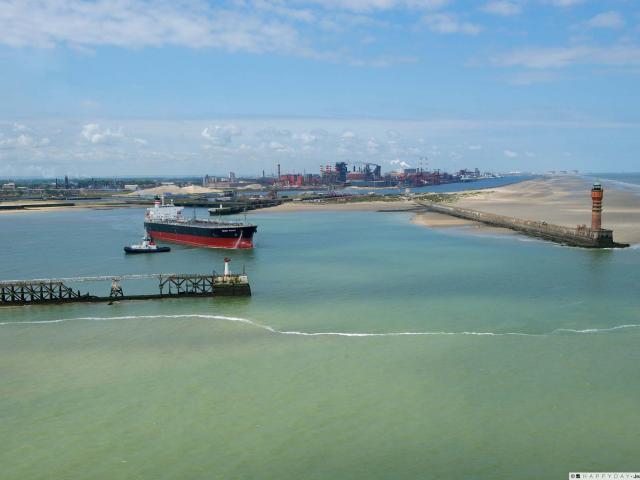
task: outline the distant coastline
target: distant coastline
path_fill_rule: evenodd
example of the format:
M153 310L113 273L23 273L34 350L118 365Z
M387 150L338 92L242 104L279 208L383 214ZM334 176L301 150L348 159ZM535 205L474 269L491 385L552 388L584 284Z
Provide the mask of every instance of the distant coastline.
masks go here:
M474 188L478 182L437 186L451 190L439 192L431 186L423 190L423 194L438 194L447 197L443 200L458 206L496 214L541 221L573 227L590 222L590 203L588 191L592 182L596 180L603 182L605 189L604 214L604 225L614 230L616 240L634 244L640 243L640 175L609 174L603 175L588 174L580 176L558 176L510 177L514 181L502 186ZM370 198L366 194L353 198L311 202L290 201L278 206L251 212L255 216L273 213L329 211L336 212L379 211L411 211L419 206L400 189L396 189L391 193L377 191ZM27 208L0 210L0 215L23 214L34 212L53 212L92 209L139 208L146 206L145 202L91 201L73 201L74 205L65 205L53 200L49 206L46 201L4 202L5 205L22 204ZM429 228L465 227L467 232L496 232L513 235L513 232L439 214L422 212L414 214L410 222Z

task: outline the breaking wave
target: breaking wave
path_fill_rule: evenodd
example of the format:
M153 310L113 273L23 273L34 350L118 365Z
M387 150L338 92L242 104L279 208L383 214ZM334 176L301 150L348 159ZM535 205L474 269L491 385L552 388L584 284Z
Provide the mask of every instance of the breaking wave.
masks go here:
M58 324L76 321L104 321L158 319L185 319L192 318L243 323L269 332L273 334L312 337L328 336L347 337L391 337L414 336L457 336L461 335L498 337L507 336L544 337L563 333L570 334L589 334L604 333L623 329L640 328L640 324L627 324L603 328L591 328L582 330L565 328L560 328L547 333L501 332L484 332L468 331L450 332L444 331L422 332L384 332L380 333L368 332L310 332L286 330L279 330L275 328L246 318L217 315L195 314L181 314L177 315L139 315L104 317L80 317L48 320L1 322L0 326L19 325L39 325Z

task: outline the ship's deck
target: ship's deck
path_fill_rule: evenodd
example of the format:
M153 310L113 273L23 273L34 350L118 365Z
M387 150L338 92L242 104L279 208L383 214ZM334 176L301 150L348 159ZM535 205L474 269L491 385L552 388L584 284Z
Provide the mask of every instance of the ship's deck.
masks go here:
M223 222L215 220L197 219L187 219L179 220L173 219L171 220L146 220L145 223L154 224L177 225L184 226L188 226L200 228L239 228L256 227L256 225L239 222Z

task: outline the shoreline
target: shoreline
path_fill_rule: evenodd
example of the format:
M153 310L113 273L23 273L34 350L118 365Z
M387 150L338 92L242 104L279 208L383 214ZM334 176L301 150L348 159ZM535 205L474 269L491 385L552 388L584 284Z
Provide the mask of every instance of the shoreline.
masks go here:
M26 202L0 202L0 205L7 206L20 206L24 208L16 208L0 209L0 215L25 213L34 212L52 212L69 211L83 209L108 210L113 209L142 207L146 205L132 203L128 204L120 203L81 203L76 203L78 201L45 201L36 201L32 203ZM58 205L62 203L74 203L76 204L72 205Z
M451 195L451 205L489 213L571 227L591 223L591 208L590 187L596 177L575 176L569 177L546 176L493 188L443 193L437 195ZM350 212L393 211L413 213L409 222L423 227L441 229L464 228L465 233L476 234L493 233L503 235L518 234L508 229L489 226L472 221L432 212L412 212L420 206L410 199L395 198L385 201L378 199L349 202L287 202L277 206L250 211L250 215L260 215L265 213L314 212ZM614 241L632 244L640 244L640 185L635 188L630 184L622 186L619 181L602 179L602 183L605 190L603 209L603 227L614 230ZM77 203L72 206L44 206L41 200L29 208L29 202L7 202L3 205L25 205L25 209L14 209L0 210L0 215L50 211L54 212L91 209L98 210L129 208L141 208L146 205L115 203Z

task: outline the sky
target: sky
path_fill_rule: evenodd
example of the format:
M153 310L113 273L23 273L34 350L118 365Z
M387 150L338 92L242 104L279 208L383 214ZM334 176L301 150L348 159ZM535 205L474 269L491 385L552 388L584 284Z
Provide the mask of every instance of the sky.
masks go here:
M157 0L0 0L0 177L211 175L274 173L279 163L283 172L318 173L320 166L338 161L379 163L385 171L406 167L440 168L448 171L478 167L484 172L578 170L588 172L640 171L640 0L289 0Z

